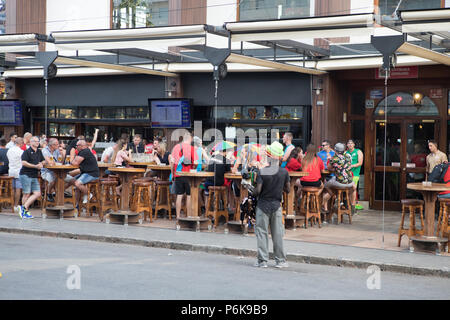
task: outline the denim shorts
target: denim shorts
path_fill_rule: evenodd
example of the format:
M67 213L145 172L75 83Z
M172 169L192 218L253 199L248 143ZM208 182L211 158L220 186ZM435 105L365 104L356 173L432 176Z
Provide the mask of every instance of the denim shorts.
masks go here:
M40 185L38 179L39 178L31 178L26 175L20 175L19 177L21 185L22 185L22 192L25 194L29 194L36 191L40 192Z
M80 181L81 184L86 184L94 180L98 179L98 177L94 177L86 173L82 173L74 177L76 180Z
M22 185L20 179L18 178L14 178L13 181L13 188L16 189L22 189Z

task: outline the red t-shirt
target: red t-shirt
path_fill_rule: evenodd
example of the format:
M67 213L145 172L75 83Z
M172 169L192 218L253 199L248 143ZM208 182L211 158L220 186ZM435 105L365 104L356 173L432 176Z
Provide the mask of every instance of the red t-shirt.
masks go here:
M448 168L444 176L444 182L447 181L449 181L445 184L450 187L450 168ZM445 194L449 194L450 192L450 191L445 191L440 193L441 195Z
M301 177L301 181L313 182L321 179L321 171L324 170L324 166L323 162L319 157L315 157L313 161L305 168L304 167L302 171L309 172L309 176Z
M301 167L301 163L296 159L295 158L291 158L287 165L286 164L286 169L288 172L291 171L300 171Z
M189 144L185 143L180 144L180 143L176 144L173 149L171 154L173 158L174 162L173 173L174 171L174 177L178 177L178 175L176 175L176 171L178 164L179 160L183 155L186 161L186 157L191 159L191 164L189 165L182 164L182 172L188 172L192 169L195 169L194 163L197 159L196 152L196 148L195 148ZM184 152L181 152L181 145L182 147L182 151Z

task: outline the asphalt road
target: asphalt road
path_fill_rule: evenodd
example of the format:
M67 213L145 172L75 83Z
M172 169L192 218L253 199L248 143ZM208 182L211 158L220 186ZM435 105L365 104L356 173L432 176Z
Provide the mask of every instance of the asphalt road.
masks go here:
M450 278L416 276L386 272L369 274L367 270L295 263L290 263L289 269L274 269L272 260L268 269L253 268L254 259L234 256L182 251L117 244L0 233L0 299L12 300L19 299L33 300L62 299L187 299L191 300L204 299L232 300L328 299L450 299Z

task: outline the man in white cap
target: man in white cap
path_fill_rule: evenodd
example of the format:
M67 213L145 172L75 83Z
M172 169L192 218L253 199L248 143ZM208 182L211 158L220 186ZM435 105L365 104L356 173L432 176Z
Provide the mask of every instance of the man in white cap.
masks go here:
M269 163L264 164L256 178L256 189L253 195L257 197L255 234L257 239L257 261L255 266L266 268L269 257L268 228L270 226L274 251L274 256L276 264L275 267L280 268L288 267L286 260L286 254L283 243L283 238L285 230L282 221L282 214L281 203L283 192L290 192L290 181L288 172L285 168L281 168L279 164L280 160L283 155L283 146L276 141L266 148Z

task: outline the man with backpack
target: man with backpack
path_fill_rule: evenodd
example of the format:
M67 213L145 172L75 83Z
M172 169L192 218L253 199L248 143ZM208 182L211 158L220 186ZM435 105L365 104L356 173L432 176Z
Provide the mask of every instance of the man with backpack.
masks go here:
M188 178L177 175L177 172L188 172L192 169L194 169L195 154L195 150L192 144L192 134L188 131L186 131L183 137L183 141L174 146L170 157L171 161L174 183L175 192L176 196L176 211L177 219L181 218L180 217L183 195L186 194L186 207L191 209L190 184Z

